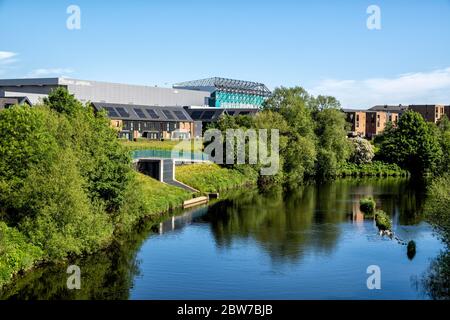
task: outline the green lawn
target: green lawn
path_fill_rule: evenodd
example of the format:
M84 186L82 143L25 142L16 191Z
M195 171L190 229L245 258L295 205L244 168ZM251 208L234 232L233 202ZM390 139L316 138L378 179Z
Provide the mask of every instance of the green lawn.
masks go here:
M254 182L251 178L236 170L234 170L223 168L215 164L193 164L191 165L178 166L176 169L176 176L177 180L186 184L202 192L217 192L245 185Z

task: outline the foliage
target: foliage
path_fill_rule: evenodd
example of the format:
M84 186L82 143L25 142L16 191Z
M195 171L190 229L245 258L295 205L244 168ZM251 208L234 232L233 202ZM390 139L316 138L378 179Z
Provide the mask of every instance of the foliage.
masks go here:
M443 155L441 167L443 172L450 172L450 121L447 116L444 116L440 121L438 125L440 138L440 142L443 153Z
M420 175L437 170L442 162L443 153L439 141L439 136L434 124L428 124L420 114L412 111L406 111L399 120L396 128L387 129L383 135L377 140L380 145L379 158L390 163L395 163L408 170L415 175Z
M322 178L333 177L337 175L339 166L345 163L348 159L351 153L351 145L346 136L346 124L345 115L339 110L332 108L328 108L314 114L316 126L315 132L318 139L318 154L316 175Z
M450 173L443 176L435 179L430 185L428 189L428 197L426 205L426 210L427 218L439 233L448 246L450 242Z
M353 163L347 163L340 166L338 174L340 176L346 177L349 176L357 177L368 176L381 177L394 176L392 177L400 176L404 177L409 175L408 171L402 169L396 164L389 164L379 161L375 161L368 164L362 164L358 165Z
M66 89L62 87L57 87L59 88L54 89L48 97L44 98L44 105L48 106L50 109L54 110L58 113L63 114L70 116L74 116L79 110L83 108L82 103L75 99L74 95L70 94Z
M352 150L353 148L349 161L351 163L358 164L366 164L371 163L375 155L374 151L374 147L368 140L361 138L353 138L349 140L352 144Z
M181 205L183 201L192 198L191 193L179 188L162 183L154 179L140 173L133 173L134 187L127 189L126 200L115 220L115 225L117 230L122 233L128 231L142 219L148 217L155 217L161 214Z
M377 210L375 214L375 219L376 225L379 229L384 231L393 229L392 228L392 223L390 218L385 212L381 210Z
M35 261L41 259L42 255L42 250L28 242L26 237L17 230L18 229L8 227L4 222L0 221L0 287L9 281L13 275L19 272L19 271L28 269L32 267Z
M375 212L376 204L375 200L371 197L367 197L369 198L364 198L360 200L360 209L363 213L368 214L372 214Z

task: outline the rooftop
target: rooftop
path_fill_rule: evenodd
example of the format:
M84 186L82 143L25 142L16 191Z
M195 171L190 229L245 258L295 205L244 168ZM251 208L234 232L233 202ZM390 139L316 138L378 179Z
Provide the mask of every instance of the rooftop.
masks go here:
M170 107L152 106L128 104L121 104L97 102L93 102L92 104L96 110L107 110L109 118L114 119L134 120L141 121L155 121L178 122L192 122L192 119L183 107Z
M226 91L233 90L239 91L238 90L248 91L251 93L265 96L269 96L272 92L262 83L254 82L250 81L238 80L225 78L215 77L203 79L190 81L178 83L173 86L175 88L184 88L188 87L201 89L202 88L208 88L212 87L218 90L222 90Z

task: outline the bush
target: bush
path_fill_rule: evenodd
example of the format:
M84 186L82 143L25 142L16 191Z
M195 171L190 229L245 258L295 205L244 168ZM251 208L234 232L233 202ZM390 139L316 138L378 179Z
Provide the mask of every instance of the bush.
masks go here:
M389 216L383 211L382 210L378 210L377 212L376 210L375 217L376 225L379 229L383 231L390 230L392 229L392 223Z
M8 227L4 222L0 221L0 287L12 279L12 276L22 270L25 270L31 268L37 260L41 259L42 255L42 250L28 242L26 237L16 229Z
M376 206L376 202L370 197L366 198L364 198L360 200L360 208L363 213L368 214L373 214L375 210Z
M404 177L409 176L408 171L401 169L398 165L394 164L390 164L378 161L373 162L368 164L361 164L347 163L341 166L339 170L339 175L343 177L349 177L347 176L356 177L361 177L365 176L374 177L386 177L390 176L397 177Z
M373 146L368 140L361 138L350 139L351 143L352 141L353 150L349 160L351 163L360 164L366 164L371 163L375 155Z
M42 248L46 259L64 259L70 254L90 253L106 245L112 237L113 226L111 220L100 203L91 203L83 186L84 182L76 165L76 159L69 149L65 153L61 153L49 167L31 169L21 191L23 198L29 201L29 214L20 222L19 227L22 232L28 236L32 243Z
M450 246L450 187L450 174L437 178L431 183L428 189L428 198L426 204L426 214L428 220L439 233L443 240Z

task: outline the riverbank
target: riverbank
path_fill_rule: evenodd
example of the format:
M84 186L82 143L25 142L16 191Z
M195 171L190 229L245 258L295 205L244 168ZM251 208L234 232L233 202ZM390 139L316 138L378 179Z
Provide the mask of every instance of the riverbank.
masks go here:
M190 186L202 192L222 192L230 189L247 185L255 185L257 180L256 174L255 176L253 172L244 173L235 169L229 169L223 168L215 164L207 164L204 163L200 164L196 164L180 166L176 168L176 179L181 182Z
M181 207L184 201L192 198L192 194L182 189L165 184L139 173L133 173L135 184L127 196L128 202L124 204L120 214L116 215L113 222L115 229L110 239L96 250L100 250L111 245L117 237L131 231L145 219L147 223L158 223L164 214L174 209ZM45 258L42 250L28 241L26 237L15 228L8 227L5 223L0 222L0 288L13 280L16 275L31 269L38 264L57 262ZM184 183L191 185L202 192L220 192L255 182L238 171L222 168L214 164L197 164L177 167L177 178Z

